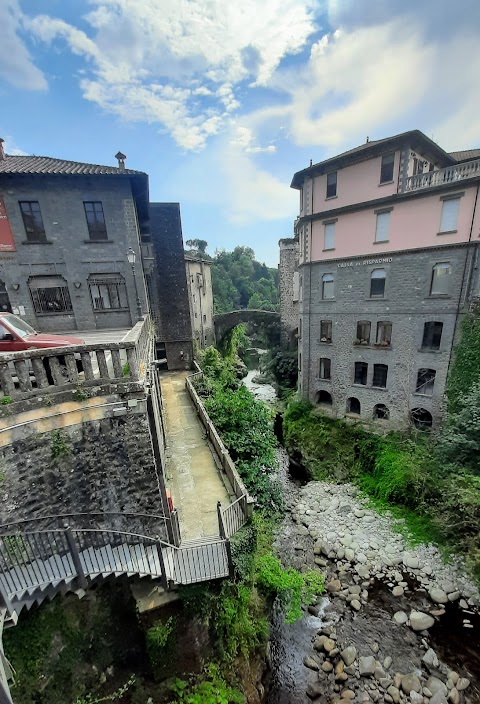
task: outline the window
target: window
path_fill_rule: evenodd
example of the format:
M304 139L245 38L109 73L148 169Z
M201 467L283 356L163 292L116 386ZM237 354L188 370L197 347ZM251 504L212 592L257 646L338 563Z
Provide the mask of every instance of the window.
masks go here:
M303 324L301 316L299 319L299 339L301 339L302 338Z
M411 411L410 415L410 419L413 424L417 429L422 430L427 430L432 427L433 421L431 414L426 409L420 408L416 408Z
M337 172L334 172L327 175L327 185L326 198L336 197L337 193Z
M393 177L394 165L395 154L390 154L382 156L381 168L380 183L387 183L393 181Z
M440 229L440 233L447 232L456 231L458 223L458 215L460 200L460 198L453 198L449 199L443 200L442 205L442 209Z
M367 383L368 368L368 364L364 362L355 362L355 372L354 383L357 384L366 385Z
M48 315L69 313L73 312L70 295L67 283L63 277L59 276L34 276L29 279L28 283L33 303L35 313L39 315Z
M125 310L129 309L124 277L116 273L114 274L97 274L89 276L88 280L93 307L95 311L112 310Z
M443 263L438 263L433 266L432 273L431 287L430 294L433 295L448 295L450 290L451 265L448 261Z
M320 390L316 395L316 402L317 404L331 407L332 405L332 397L330 393L324 390Z
M302 368L302 354L300 351L298 359L298 368L300 372Z
M360 415L361 411L361 406L360 401L356 398L352 397L347 399L347 413L355 414L356 415Z
M387 347L391 345L392 329L392 323L388 321L379 321L377 324L376 345Z
M371 298L384 298L385 288L386 273L385 269L374 269L371 274L370 295Z
M103 240L107 239L107 234L102 202L84 202L84 206L89 234L91 240Z
M387 384L388 366L383 364L375 364L374 367L372 386L382 388L386 388Z
M414 157L413 162L414 166L413 167L413 176L423 174L424 168L424 167L426 163L424 160L419 159L416 157Z
M330 380L331 378L331 360L328 358L321 358L319 365L319 379Z
M389 410L386 405L382 404L377 404L374 406L373 413L373 417L374 419L383 420L388 420L389 418Z
M332 343L332 320L322 320L320 324L320 341L326 343Z
M440 346L443 327L443 323L438 321L430 321L424 324L424 330L422 344L422 349L439 350Z
M360 344L367 345L370 343L370 339L371 325L370 321L358 321L357 324L357 328L355 344Z
M326 300L327 299L333 299L334 295L334 279L333 274L324 274L322 278L322 299Z
M19 203L26 233L27 241L34 242L42 242L46 241L46 235L42 217L39 204L37 201L21 201Z
M203 314L203 322L206 322L207 320L207 318L205 314Z
M324 250L335 249L335 222L331 222L324 225Z
M419 369L417 377L416 392L425 395L432 396L433 394L436 371L432 369Z
M381 212L377 213L376 227L375 238L375 242L389 242L389 231L390 227L391 211L386 212Z

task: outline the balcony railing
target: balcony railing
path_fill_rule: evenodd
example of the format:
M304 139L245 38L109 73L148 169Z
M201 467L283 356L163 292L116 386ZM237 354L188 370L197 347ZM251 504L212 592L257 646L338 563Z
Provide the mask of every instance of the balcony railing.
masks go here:
M406 179L405 190L407 192L446 184L477 176L480 176L480 159L465 163L453 165L442 169L412 176Z

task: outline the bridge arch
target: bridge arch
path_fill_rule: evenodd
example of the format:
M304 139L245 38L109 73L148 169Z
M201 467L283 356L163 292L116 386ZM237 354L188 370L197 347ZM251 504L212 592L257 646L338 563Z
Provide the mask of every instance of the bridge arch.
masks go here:
M214 324L217 346L221 346L226 334L238 325L245 323L251 323L266 326L268 338L272 338L272 345L275 338L279 337L280 315L278 312L259 310L243 309L221 314L214 315Z

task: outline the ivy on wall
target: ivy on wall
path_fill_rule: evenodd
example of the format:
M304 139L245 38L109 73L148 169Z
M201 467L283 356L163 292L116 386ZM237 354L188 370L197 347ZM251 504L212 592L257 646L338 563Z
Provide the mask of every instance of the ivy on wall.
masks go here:
M454 359L450 370L446 391L449 412L455 412L459 410L463 399L471 389L474 384L480 381L480 318L470 313L463 321L461 327L461 336L460 341L454 351Z

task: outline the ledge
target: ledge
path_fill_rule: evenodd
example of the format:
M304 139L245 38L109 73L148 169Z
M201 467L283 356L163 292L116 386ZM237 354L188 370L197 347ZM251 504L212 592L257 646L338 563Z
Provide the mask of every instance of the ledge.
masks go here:
M84 245L85 244L97 244L114 243L114 240L105 238L105 239L92 240L88 239L89 240L83 240Z
M51 240L33 241L27 240L21 241L22 246L23 245L46 245L44 244L51 245L55 243Z

